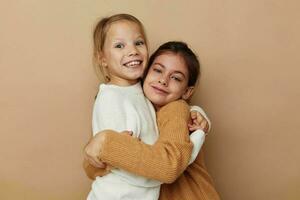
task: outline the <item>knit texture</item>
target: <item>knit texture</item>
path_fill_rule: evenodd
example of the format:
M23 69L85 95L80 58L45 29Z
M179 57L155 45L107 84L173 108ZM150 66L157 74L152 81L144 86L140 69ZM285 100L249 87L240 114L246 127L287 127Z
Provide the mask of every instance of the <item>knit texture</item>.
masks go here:
M133 136L140 139L142 141L147 144L154 144L158 137L158 130L156 120L156 114L152 104L144 95L140 82L136 83L136 84L128 86L121 86L110 84L101 84L99 90L94 106L93 113L93 133L94 135L103 130L109 129L117 131L130 130L133 132ZM125 180L124 182L140 187L149 187L160 186L162 183L152 179L148 179L143 176L139 176L135 174L130 173L122 168L111 169L111 174L107 175L106 179L99 179L95 180L99 183L104 181L121 180L121 178Z
M124 169L136 174L161 181L169 184L162 184L160 195L160 200L218 200L220 199L215 189L211 178L206 169L204 162L204 155L202 150L194 162L188 167L188 162L190 158L192 149L192 144L189 138L189 132L187 126L190 114L189 107L184 100L179 100L168 104L160 109L157 113L157 120L160 133L159 138L154 145L147 145L134 138L127 135L121 135L112 131L108 131L100 156L101 160L115 167ZM95 171L98 176L100 172L90 167L84 167L89 177L95 177Z

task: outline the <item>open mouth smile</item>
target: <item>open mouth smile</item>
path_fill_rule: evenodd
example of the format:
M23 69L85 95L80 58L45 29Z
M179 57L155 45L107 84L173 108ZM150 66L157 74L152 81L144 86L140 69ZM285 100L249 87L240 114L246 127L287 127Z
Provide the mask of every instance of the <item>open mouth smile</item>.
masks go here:
M130 61L128 62L123 64L124 66L129 67L137 67L141 65L142 63L142 61L140 60L132 60L134 61Z

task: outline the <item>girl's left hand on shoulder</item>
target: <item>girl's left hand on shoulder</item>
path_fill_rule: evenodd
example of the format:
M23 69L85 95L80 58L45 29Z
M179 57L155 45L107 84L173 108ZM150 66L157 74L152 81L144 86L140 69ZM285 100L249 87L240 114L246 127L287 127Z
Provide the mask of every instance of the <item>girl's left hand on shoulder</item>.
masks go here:
M190 114L191 114L191 118L189 122L188 127L190 132L200 129L204 131L206 134L209 128L209 125L207 121L199 112L195 111L191 111Z

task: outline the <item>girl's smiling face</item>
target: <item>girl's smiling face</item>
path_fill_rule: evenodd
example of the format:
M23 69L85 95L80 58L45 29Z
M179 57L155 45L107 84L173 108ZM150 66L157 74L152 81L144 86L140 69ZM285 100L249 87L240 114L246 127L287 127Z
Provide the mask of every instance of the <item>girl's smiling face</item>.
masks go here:
M146 96L153 104L157 110L161 107L171 102L182 98L186 100L190 97L193 92L194 87L188 87L189 76L189 72L185 62L181 55L170 52L165 52L160 55L156 57L150 67L143 84L144 92Z
M138 24L130 21L125 20L121 20L111 24L107 32L106 38L104 43L103 50L100 56L100 61L107 71L110 78L110 83L123 86L131 85L139 81L145 70L148 59L148 50L145 41L145 39Z

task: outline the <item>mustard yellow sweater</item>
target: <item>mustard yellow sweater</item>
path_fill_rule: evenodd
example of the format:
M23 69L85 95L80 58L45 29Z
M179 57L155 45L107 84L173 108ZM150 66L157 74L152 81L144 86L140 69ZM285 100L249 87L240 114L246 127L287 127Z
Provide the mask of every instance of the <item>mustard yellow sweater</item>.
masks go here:
M220 199L215 189L211 178L206 169L204 162L204 155L202 149L194 162L188 166L188 162L190 158L192 149L192 144L189 139L189 132L187 126L190 114L189 107L184 100L179 100L168 104L160 109L157 113L157 121L160 134L157 142L153 145L148 145L141 142L137 139L126 135L121 135L112 131L108 132L101 150L100 155L101 160L109 165L135 173L139 175L158 180L167 183L162 185L159 200L219 200ZM84 161L84 167L88 176L93 179L97 176L107 173L107 169L98 169L93 167Z

